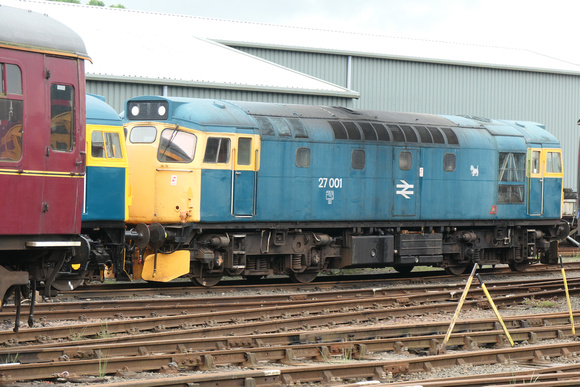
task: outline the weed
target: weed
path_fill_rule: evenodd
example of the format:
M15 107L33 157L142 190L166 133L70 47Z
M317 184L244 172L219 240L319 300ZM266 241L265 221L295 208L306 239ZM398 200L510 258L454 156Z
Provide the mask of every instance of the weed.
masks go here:
M84 339L84 334L86 330L86 327L83 327L80 333L74 331L73 329L69 328L69 337L71 341L79 341Z
M101 326L101 331L98 332L97 335L100 338L110 338L114 336L108 331L108 325L109 324L105 323L105 327Z
M341 355L336 355L330 354L327 348L323 348L319 349L322 358L324 362L329 363L346 363L350 362L354 360L355 349L351 347L341 347Z
M17 361L19 354L17 353L15 354L7 354L6 356L5 363L9 364L12 363L17 363Z
M538 300L533 297L529 298L524 298L523 302L521 302L525 305L534 307L539 308L552 308L558 305L557 301L553 299L544 300L538 299Z
M100 349L97 352L98 362L99 360L98 367L98 374L99 378L104 378L107 372L106 372L108 360L103 360L103 355Z

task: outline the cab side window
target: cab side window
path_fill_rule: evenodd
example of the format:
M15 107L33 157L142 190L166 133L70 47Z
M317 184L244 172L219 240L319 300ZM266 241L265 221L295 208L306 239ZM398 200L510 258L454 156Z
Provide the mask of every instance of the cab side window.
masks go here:
M549 152L547 153L546 162L546 172L549 173L562 173L562 164L560 154L559 152Z
M203 162L206 163L228 163L230 154L230 139L226 138L210 137L207 141L206 149Z
M91 137L91 156L95 158L110 158L119 159L123 157L121 147L120 139L118 133L105 132L99 131L93 131Z
M238 159L237 161L238 165L251 165L251 154L252 138L247 138L241 137L238 141Z

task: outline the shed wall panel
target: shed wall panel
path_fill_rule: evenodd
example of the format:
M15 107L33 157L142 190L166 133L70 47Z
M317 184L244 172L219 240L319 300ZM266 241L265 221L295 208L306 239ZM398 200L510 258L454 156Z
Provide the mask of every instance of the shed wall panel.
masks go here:
M343 56L318 53L310 53L279 50L267 50L259 48L243 47L233 47L239 50L281 65L300 72L332 83L344 87L346 86L347 63L347 57Z
M120 113L125 109L124 104L127 99L143 95L161 95L163 90L162 86L133 83L107 82L103 81L87 80L87 93L89 93L104 96L107 103Z

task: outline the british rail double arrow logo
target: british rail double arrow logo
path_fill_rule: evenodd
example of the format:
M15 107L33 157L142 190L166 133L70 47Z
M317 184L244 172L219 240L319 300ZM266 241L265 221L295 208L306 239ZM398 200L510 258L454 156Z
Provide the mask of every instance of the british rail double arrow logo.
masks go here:
M398 189L395 194L401 195L406 199L410 199L409 195L413 195L415 191L409 190L414 188L414 185L408 183L404 180L400 180L402 184L397 184L396 187Z

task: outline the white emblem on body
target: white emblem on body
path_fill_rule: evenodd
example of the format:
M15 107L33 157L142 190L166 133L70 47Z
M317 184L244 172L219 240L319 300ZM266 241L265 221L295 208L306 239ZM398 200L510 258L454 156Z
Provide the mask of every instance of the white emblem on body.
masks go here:
M326 193L326 199L329 205L333 203L334 197L335 199L334 191L331 190L327 190Z
M472 176L474 177L478 177L479 175L479 166L475 167L472 164L470 168Z
M415 191L409 190L414 188L414 185L408 183L404 180L400 180L402 184L398 184L397 183L396 188L400 190L395 191L397 195L401 195L406 199L410 199L409 195L413 195Z

